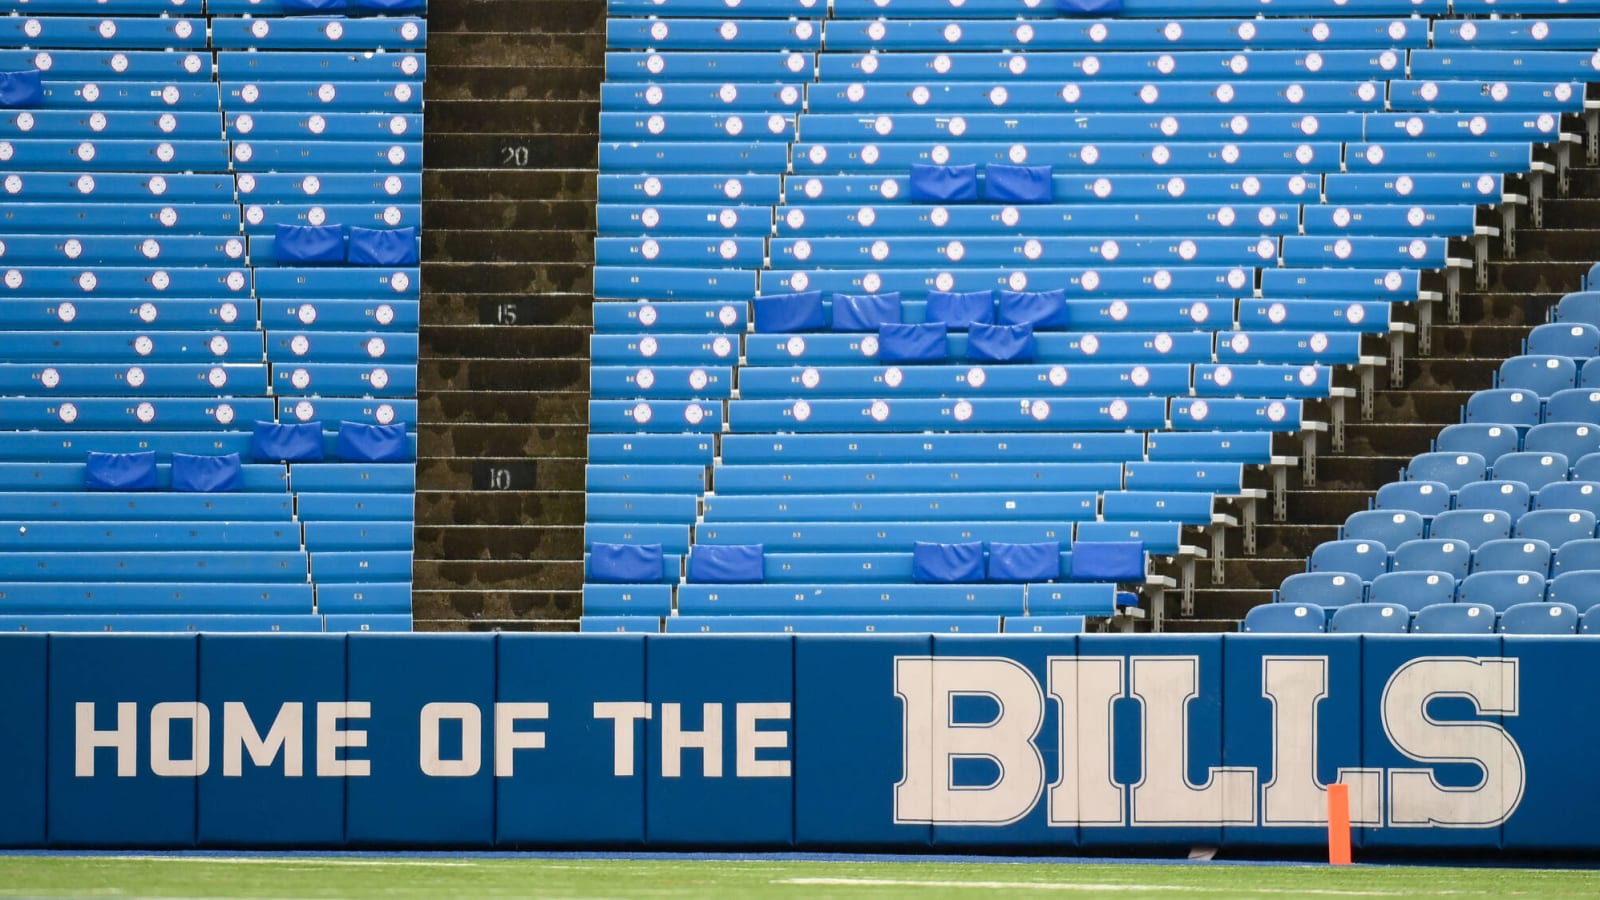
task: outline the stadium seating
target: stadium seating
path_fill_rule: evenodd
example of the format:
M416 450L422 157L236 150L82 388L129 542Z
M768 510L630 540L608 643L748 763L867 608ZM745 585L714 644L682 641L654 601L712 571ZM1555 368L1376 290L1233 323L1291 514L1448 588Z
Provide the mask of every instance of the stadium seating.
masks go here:
M393 229L419 224L425 19L406 15L299 15L276 0L215 0L174 9L163 3L92 4L70 0L17 11L0 29L0 69L40 72L37 95L12 102L0 117L0 182L9 201L0 231L5 303L0 312L0 531L0 607L6 630L149 630L316 631L409 629L415 442L418 273L415 252L372 256L379 243L414 243L353 233L347 261L342 228ZM331 224L339 234L337 264L313 269L298 264L296 227Z

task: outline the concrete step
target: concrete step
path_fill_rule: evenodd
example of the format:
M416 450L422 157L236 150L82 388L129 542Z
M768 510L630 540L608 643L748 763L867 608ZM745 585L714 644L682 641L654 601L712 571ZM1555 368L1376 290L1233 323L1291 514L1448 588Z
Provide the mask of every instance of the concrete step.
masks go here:
M518 481L535 490L564 490L575 484L583 485L586 459L579 457L545 457L534 459L523 457L489 457L470 459L451 457L425 457L418 460L417 481L419 489L444 491L451 490L465 491L493 489L493 485L483 483L491 477L485 472L491 469L515 469Z
M587 424L588 392L575 391L549 392L516 391L431 391L419 401L418 419L434 425L451 424Z
M1260 553L1275 558L1290 558L1307 559L1316 546L1325 541L1337 539L1338 526L1330 524L1310 524L1290 522L1286 523L1263 523L1256 528Z
M504 29L511 24L526 21L530 28L538 28L541 23L559 23L562 28L582 31L602 29L607 8L601 0L492 0L472 0L468 2L443 4L429 11L429 37L448 32L492 32Z
M585 30L582 24L527 16L519 16L501 23L501 28L513 25L527 27L527 31L457 32L429 33L428 57L455 61L468 60L483 66L503 66L505 75L534 64L544 67L591 66L603 60L606 38L602 27ZM560 30L540 30L542 21Z
M1231 618L1181 618L1170 616L1164 622L1164 630L1168 633L1189 633L1194 634L1233 633L1239 630L1239 621Z
M506 200L557 202L588 208L589 222L593 222L592 204L597 195L595 169L569 167L536 169L525 166L495 164L452 168L431 168L425 171L423 184L429 218L428 228L464 228L509 227L508 223L499 217L521 209L521 204L507 204L488 217L474 204ZM543 222L543 218L533 218L534 228Z
M1517 233L1517 261L1555 260L1560 261L1591 261L1600 259L1600 231L1594 228L1596 220L1592 219L1582 224L1587 227L1552 228L1550 214L1562 211L1561 207L1573 201L1552 202L1545 213L1544 229L1524 229L1519 226Z
M1242 619L1251 607L1273 601L1272 589L1240 589L1231 587L1223 589L1196 590L1194 600L1194 617L1186 621L1190 623L1207 620L1221 621ZM1171 627L1175 621L1184 621L1182 616L1169 615L1177 611L1176 598L1168 594L1169 611L1166 630L1182 630ZM1236 623L1232 630L1237 630Z
M463 623L521 621L570 621L574 628L581 609L581 591L543 590L432 588L419 588L413 595L413 618L435 622L451 621ZM546 630L572 630L572 628L550 628Z
M1529 254L1537 254L1536 243L1524 245L1519 237L1519 257L1515 260L1493 260L1488 263L1488 279L1491 290L1500 291L1538 293L1563 293L1576 289L1592 261L1553 261L1546 259L1528 258Z
M554 134L599 134L600 103L598 98L506 98L496 95L429 103L426 124L429 134L473 134L491 130L497 133Z
M431 325L473 325L513 327L561 326L588 327L592 322L593 297L586 293L548 293L533 297L518 293L495 294L478 292L462 294L441 293L424 291L422 300L429 313L428 320Z
M435 428L433 423L424 418L419 433L419 457L503 458L584 457L587 452L587 424L459 424ZM449 520L424 518L419 505L419 521L433 521L442 523ZM569 521L582 521L582 506L578 503L578 519ZM474 520L468 517L459 524L469 524Z
M1462 323L1529 327L1547 321L1547 311L1558 302L1564 291L1530 292L1481 292L1463 291L1460 301ZM1435 316L1435 323L1442 323L1444 319L1442 312Z
M512 234L521 232L538 233L566 231L585 232L592 240L596 226L593 199L555 200L501 197L475 201L425 201L424 216L430 224L424 235L425 242L435 230L445 234L495 232ZM425 244L424 258L451 258L448 254L453 246ZM589 249L584 250L582 258L592 260L592 242ZM508 179L515 187L523 184L517 179ZM529 173L507 170L508 175ZM462 248L472 253L472 247Z
M415 555L419 558L464 560L483 559L511 560L533 558L558 559L581 559L583 552L583 530L581 526L462 525L458 526L419 526L417 530Z
M1435 357L1452 358L1464 357L1483 359L1502 359L1520 353L1522 343L1529 329L1525 327L1495 323L1487 324L1435 325L1432 332L1432 353Z
M420 350L423 357L451 357L465 359L494 358L516 359L560 357L586 359L590 329L582 326L555 326L521 327L493 325L424 325L421 329Z
M580 484L576 490L547 491L447 491L419 490L417 494L417 519L419 524L448 525L470 525L484 523L565 525L582 523L585 496Z
M1346 447L1344 455L1410 456L1426 450L1444 425L1433 423L1416 423L1387 420L1369 422L1357 422L1348 424L1346 428Z
M422 270L424 283L429 290L451 292L525 293L536 294L551 291L567 293L593 289L593 264L585 261L531 263L519 261L481 262L432 261L424 259Z
M453 60L437 64L430 58L426 94L429 103L463 99L503 98L508 99L598 99L605 74L603 64L554 65L542 64L520 66L513 70L522 76L511 80L506 66L480 64L472 60Z
M583 580L583 567L581 561L559 560L488 560L479 558L466 560L434 560L418 558L414 562L415 582L420 589L459 588L554 591L581 591ZM549 615L550 609L536 609L530 611Z
M593 262L595 232L587 230L568 229L512 230L488 227L488 222L478 229L441 229L425 231L423 239L423 259L446 259L456 263L491 263L514 260L526 265L546 265L550 263Z
M1459 421L1459 409L1466 401L1471 390L1441 389L1439 376L1461 375L1460 379L1450 378L1447 384L1454 385L1458 380L1471 382L1472 391L1487 386L1498 360L1493 367L1476 360L1472 366L1456 365L1461 361L1433 359L1407 361L1407 374L1413 377L1412 385L1405 390L1377 392L1374 397L1375 421L1383 423L1412 424L1447 423ZM1413 369L1422 371L1412 376Z
M589 366L585 360L554 358L509 359L425 359L419 363L419 380L422 391L500 391L533 390L587 392L589 388Z
M598 137L593 131L581 132L519 133L492 128L482 132L459 134L429 132L424 139L424 152L429 165L479 169L499 167L509 169L594 169L598 164Z

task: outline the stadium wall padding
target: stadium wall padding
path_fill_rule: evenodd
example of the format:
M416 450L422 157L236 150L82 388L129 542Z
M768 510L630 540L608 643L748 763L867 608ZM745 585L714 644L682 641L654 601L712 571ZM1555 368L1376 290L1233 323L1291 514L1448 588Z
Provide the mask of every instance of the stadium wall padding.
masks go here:
M1600 640L1578 637L1263 636L1251 635L1066 636L278 635L0 635L0 847L762 848L1086 852L1194 846L1315 849L1325 844L1326 784L1349 784L1357 847L1414 850L1594 851L1600 846L1585 799L1600 796L1600 769L1589 761L1600 734L1588 695L1600 680Z

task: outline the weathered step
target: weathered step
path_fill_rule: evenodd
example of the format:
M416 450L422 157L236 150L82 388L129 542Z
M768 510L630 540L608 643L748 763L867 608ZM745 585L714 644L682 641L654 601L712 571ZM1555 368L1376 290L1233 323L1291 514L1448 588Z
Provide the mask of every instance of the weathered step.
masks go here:
M1600 219L1600 200L1588 197L1566 197L1547 202L1544 209L1543 229L1551 231L1592 228ZM1523 232L1519 227L1519 235Z
M1234 619L1210 618L1181 618L1169 616L1164 623L1164 631L1168 633L1208 634L1217 633L1233 633L1238 631L1240 623Z
M1273 596L1270 588L1250 589L1231 588L1196 590L1194 600L1194 617L1187 622L1210 620L1241 620L1249 609L1259 604L1272 602ZM1166 630L1182 630L1171 627L1175 621L1182 622L1185 618L1169 616ZM1173 598L1169 595L1169 612L1174 611ZM1237 630L1236 624L1232 630Z
M425 259L448 260L455 263L517 261L529 264L543 264L551 262L593 261L594 232L575 229L512 230L484 227L477 229L429 229L423 235L423 253Z
M581 561L561 560L432 560L418 558L414 564L414 577L418 586L425 589L449 587L518 590L565 591L580 590L583 582L583 566ZM549 610L529 610L548 616Z
M1522 258L1522 246L1519 241L1519 258L1515 260L1490 261L1488 265L1489 284L1494 291L1562 293L1576 288L1592 263L1587 261L1566 261L1532 260Z
M587 425L581 424L460 424L438 427L425 418L420 420L423 427L419 432L419 456L451 456L467 458L518 457L536 458L546 456L581 457L587 454ZM423 509L419 505L419 521L447 521L423 517ZM581 501L577 506L579 521L582 515ZM474 519L468 517L460 523L469 525Z
M493 524L453 526L418 526L415 553L418 559L441 560L477 560L582 559L584 545L582 526L519 526Z
M587 392L477 391L432 391L419 400L418 411L419 419L434 425L460 423L483 424L583 424L587 422Z
M1546 210L1545 228L1539 229L1519 229L1517 235L1517 261L1560 260L1564 261L1600 259L1600 231L1594 228L1596 221L1592 219L1584 223L1582 227L1573 227L1556 230L1551 227L1550 210ZM1551 204L1552 208L1563 205L1567 200L1560 204Z
M490 168L521 169L594 169L598 164L598 141L594 132L580 133L560 132L544 134L497 131L464 134L430 133L424 138L424 152L429 165L478 169Z
M502 458L487 457L471 459L451 457L424 457L417 462L417 482L420 490L503 490L514 484L520 488L535 490L570 490L584 486L584 457Z
M586 392L589 388L589 366L585 361L559 358L505 359L425 359L419 362L419 381L422 391L513 391L518 390Z
M1338 527L1330 524L1307 524L1290 522L1258 525L1257 535L1261 553L1274 557L1306 559L1319 543L1337 538Z
M490 325L523 327L536 326L588 326L592 321L593 297L587 293L546 293L531 297L519 292L504 294L475 293L457 294L424 291L423 302L429 312L428 319L430 325Z
M564 98L510 99L491 96L468 99L459 99L429 105L426 126L430 133L453 134L479 133L489 130L499 133L558 134L598 134L600 107L599 99Z
M1374 421L1381 423L1410 424L1445 423L1459 421L1459 411L1469 395L1471 390L1423 389L1410 388L1406 390L1379 392L1374 399ZM1488 381L1484 374L1492 372L1498 362L1486 367L1480 362L1470 375L1462 374L1463 380ZM1414 383L1422 387L1438 384L1433 372L1424 371L1423 377ZM1429 359L1408 364L1408 375L1412 364L1421 367L1444 361ZM1472 390L1490 386L1484 383L1471 385Z
M532 65L559 67L591 65L603 58L606 40L603 30L580 31L580 24L551 21L560 31L538 31L538 19L524 16L506 26L518 28L517 32L447 32L429 35L429 57L451 60L471 60L479 65L504 66L508 78L521 68Z
M1520 353L1523 340L1529 329L1498 324L1463 324L1459 325L1436 325L1433 330L1432 354L1436 357L1506 358Z
M570 621L575 625L581 610L581 592L561 590L519 590L497 589L469 590L444 588L434 589L421 588L414 592L413 615L415 620L472 622L491 621ZM569 630L560 628L551 628L547 630Z
M513 524L581 524L583 520L585 495L581 488L573 491L437 491L419 490L417 494L417 513L419 523L472 525L486 522Z
M1564 291L1534 292L1476 292L1464 291L1460 299L1461 319L1463 323L1484 325L1531 326L1546 321L1547 311L1558 302ZM1444 317L1442 309L1435 316L1435 323L1443 323Z
M1401 468L1410 460L1411 454L1401 456L1371 456L1335 455L1323 457L1318 460L1318 479L1316 487L1322 490L1364 490L1367 485L1380 484L1397 479Z
M550 291L569 292L593 289L593 263L586 260L563 262L556 261L531 263L518 261L475 262L432 261L423 260L422 269L424 282L433 291L508 293L519 291L534 294Z
M592 200L574 199L546 202L504 196L491 199L453 200L432 200L426 206L428 229L425 234L436 231L473 233L491 231L540 233L556 230L556 225L550 221L553 205L560 205L564 217L573 218L571 204L582 203L591 207L581 229L591 237L590 247L583 252L583 259L592 259L593 215ZM512 177L508 182L533 191L546 184L553 189L563 179L525 179ZM581 188L586 183L581 179L574 179L570 182ZM458 187L452 185L451 191L459 191Z
M543 23L558 23L563 30L597 30L603 27L607 6L597 0L478 0L441 4L429 11L429 39L442 33L459 31L491 32L522 26L535 30Z
M428 228L466 228L501 227L497 224L472 224L481 213L476 203L511 200L588 206L592 223L592 206L597 190L596 173L593 169L575 168L534 169L523 166L494 164L486 166L451 168L429 168L424 174L424 195L427 199ZM542 211L547 208L535 203L535 207ZM460 214L460 219L451 219L453 213Z
M1323 525L1340 525L1352 513L1368 508L1377 487L1385 482L1374 482L1371 487L1339 488L1319 486L1318 490L1291 491L1288 496L1289 522ZM1259 550L1267 556L1266 550Z
M429 103L459 99L503 98L508 99L597 99L605 76L604 66L598 63L587 65L534 65L515 68L516 77L511 77L506 66L475 64L471 61L453 60L447 63L435 63L430 59L426 96Z
M1252 557L1231 549L1224 563L1224 578L1220 583L1212 579L1212 567L1208 562L1196 565L1196 587L1200 589L1220 588L1231 589L1246 589L1275 586L1286 576L1305 570L1305 561L1304 557L1277 557L1263 553ZM1238 536L1242 542L1242 531Z
M1347 424L1345 455L1361 456L1366 455L1394 456L1411 455L1427 450L1431 441L1436 437L1442 425L1431 423L1412 423L1380 420L1369 423L1359 422Z
M421 329L421 354L430 357L486 358L491 357L514 359L570 356L576 358L586 357L589 329L581 326L553 326L526 328L492 325L424 325Z

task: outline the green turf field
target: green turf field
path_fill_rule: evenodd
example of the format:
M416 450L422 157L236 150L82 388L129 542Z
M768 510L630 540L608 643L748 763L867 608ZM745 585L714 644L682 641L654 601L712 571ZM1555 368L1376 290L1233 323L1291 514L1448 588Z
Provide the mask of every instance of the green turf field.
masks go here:
M1546 869L1281 866L1231 866L1220 862L1187 865L987 863L907 861L881 862L422 858L175 858L0 856L0 898L441 898L871 898L1022 897L1064 895L1135 899L1191 896L1292 898L1461 896L1558 898L1600 895L1600 871Z

